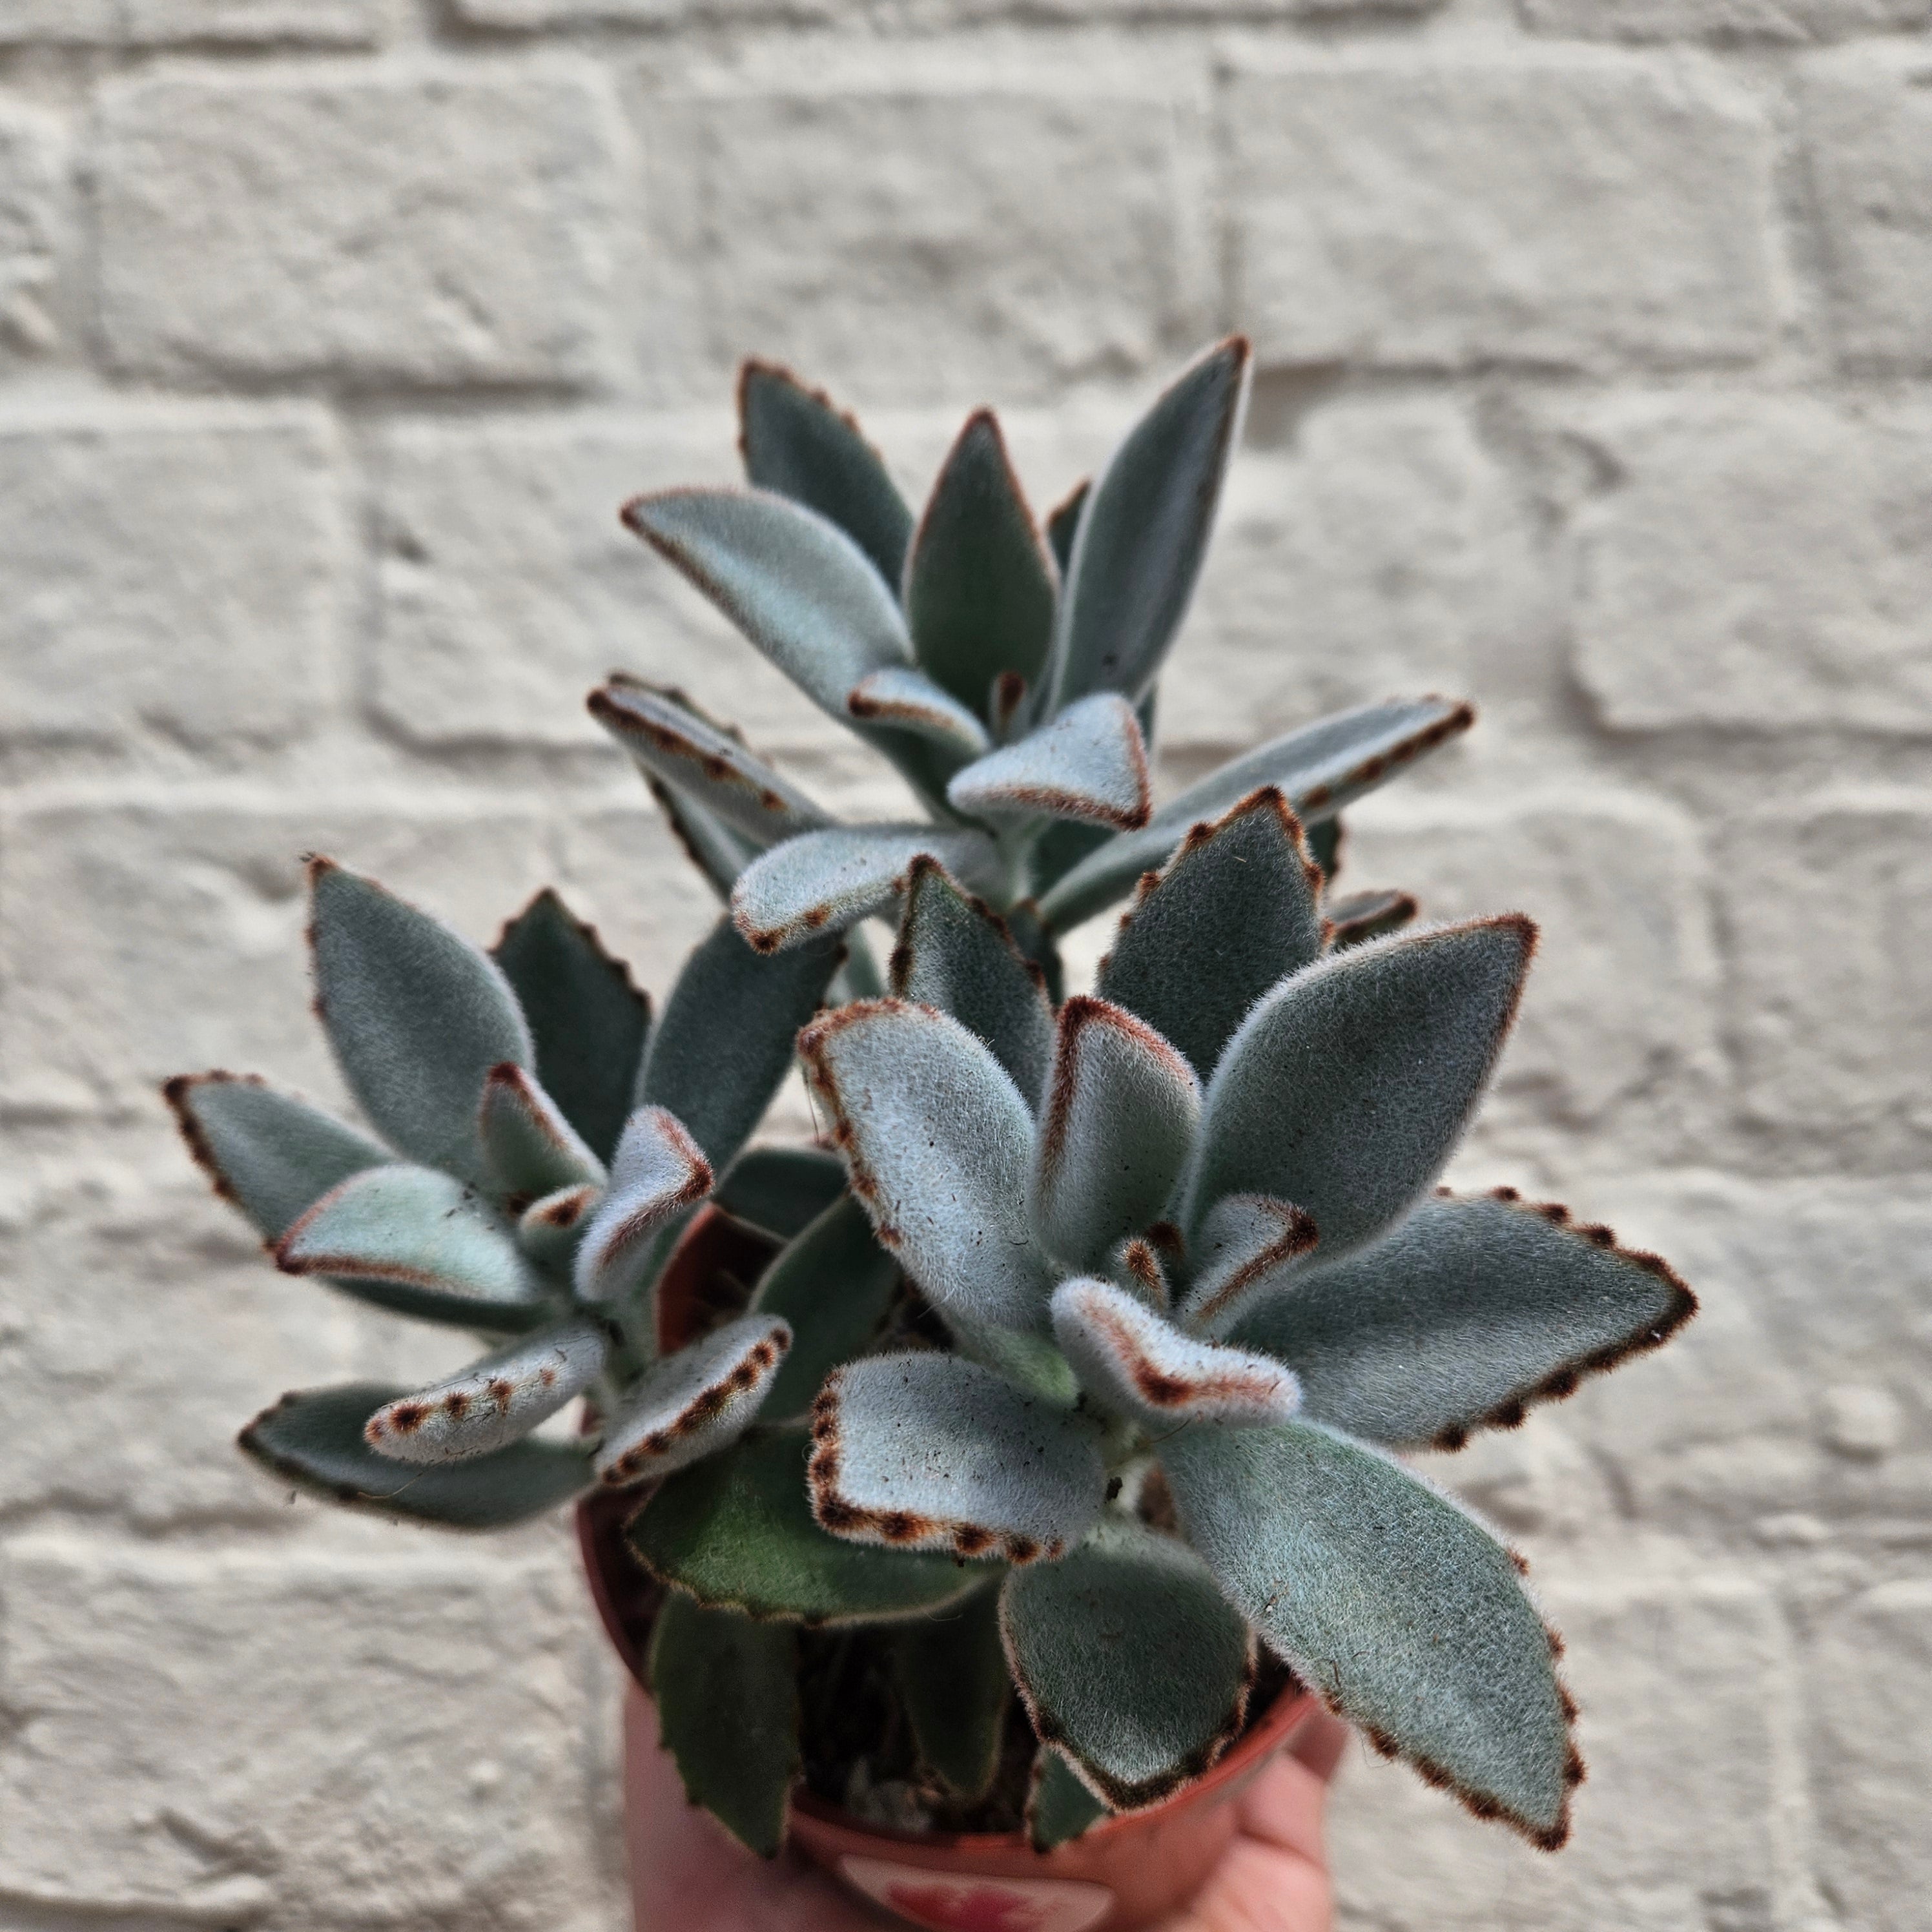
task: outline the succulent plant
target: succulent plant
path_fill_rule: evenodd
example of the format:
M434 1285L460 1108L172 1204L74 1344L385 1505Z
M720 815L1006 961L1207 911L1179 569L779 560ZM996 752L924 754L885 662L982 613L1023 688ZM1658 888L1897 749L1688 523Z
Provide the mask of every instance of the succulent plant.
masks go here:
M620 1487L660 1475L736 1439L778 1382L793 1334L782 1315L752 1312L674 1352L660 1354L648 1292L684 1221L734 1161L792 1063L794 1034L815 1008L840 957L836 942L764 962L723 920L692 957L656 1025L624 968L547 892L506 928L492 957L367 878L320 857L309 862L316 1004L344 1078L380 1142L260 1079L218 1072L176 1078L165 1090L190 1150L269 1246L278 1265L398 1315L473 1332L496 1346L466 1370L427 1389L401 1390L360 1384L290 1394L243 1431L242 1447L277 1473L340 1502L460 1528L503 1527L570 1499L594 1481ZM592 1398L602 1428L578 1442L532 1439L532 1432L581 1394ZM736 1170L741 1195L800 1184L783 1158L754 1154Z
M1316 722L1233 760L1156 808L1148 769L1158 678L1199 573L1246 396L1250 349L1236 336L1204 353L1156 400L1100 473L1037 526L990 410L968 418L916 521L880 458L850 418L779 368L748 362L738 391L748 489L676 489L638 498L624 519L716 604L813 702L891 760L929 815L926 820L843 825L679 692L616 674L590 697L591 712L636 758L692 858L729 903L740 932L760 952L777 952L892 908L917 857L932 859L999 910L1058 992L1057 937L1125 894L1189 830L1266 784L1281 790L1330 863L1338 812L1347 803L1468 727L1470 707L1434 698L1372 704ZM1398 922L1414 909L1402 895L1377 894L1351 909L1352 919ZM870 956L855 940L845 991L882 990Z

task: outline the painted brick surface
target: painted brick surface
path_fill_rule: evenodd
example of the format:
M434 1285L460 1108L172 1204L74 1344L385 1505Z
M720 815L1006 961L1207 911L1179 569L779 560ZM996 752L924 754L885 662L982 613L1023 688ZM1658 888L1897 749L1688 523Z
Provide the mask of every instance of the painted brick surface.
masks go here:
M1590 1767L1570 1850L1546 1861L1358 1749L1343 1770L1335 1840L1345 1932L1893 1932L1924 1922L1932 1379L1932 338L1927 144L1932 0L893 0L865 10L781 0L0 0L0 1928L38 1932L254 1925L279 1932L619 1932L614 1680L556 1526L484 1548L295 1502L234 1455L234 1430L286 1388L442 1372L466 1347L279 1274L190 1168L154 1088L178 1070L254 1067L332 1105L341 1089L308 1006L298 855L317 848L374 872L480 940L549 880L659 994L718 912L582 698L612 668L686 686L841 814L902 812L899 782L782 683L615 515L631 494L735 476L728 382L741 352L781 357L855 409L916 500L970 406L998 403L1037 505L1091 472L1163 371L1218 328L1252 332L1262 371L1213 554L1161 693L1162 787L1331 706L1432 688L1476 698L1479 728L1424 774L1350 814L1343 884L1408 886L1437 919L1520 905L1545 931L1520 1030L1451 1180L1556 1201L1677 1264L1703 1312L1672 1347L1426 1468L1500 1524L1566 1634ZM767 1131L812 1131L794 1082Z

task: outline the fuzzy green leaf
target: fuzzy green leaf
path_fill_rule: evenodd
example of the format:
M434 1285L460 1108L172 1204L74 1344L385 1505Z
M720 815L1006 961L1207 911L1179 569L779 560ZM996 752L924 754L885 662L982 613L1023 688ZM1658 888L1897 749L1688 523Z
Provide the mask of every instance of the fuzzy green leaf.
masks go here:
M746 1847L760 1857L774 1858L782 1846L790 1787L799 1771L796 1635L790 1628L754 1621L728 1610L711 1610L673 1593L659 1609L652 1634L647 1669L664 1747L675 1758L688 1801L710 1811Z
M1329 928L1328 945L1331 950L1341 950L1398 931L1414 921L1420 906L1412 896L1400 891L1373 891L1354 894L1325 902L1323 909Z
M418 1466L448 1464L497 1450L524 1437L584 1390L603 1369L608 1350L607 1338L597 1324L577 1319L519 1341L442 1382L395 1399L375 1411L365 1424L364 1438L380 1455Z
M844 1166L835 1154L815 1148L757 1147L743 1152L712 1192L712 1202L735 1218L783 1242L797 1235L838 1198L845 1189Z
M1091 493L1091 478L1079 482L1048 514L1045 525L1048 546L1054 557L1060 578L1064 582L1070 568L1080 519Z
M593 928L574 918L554 892L545 888L503 930L491 952L515 994L533 1037L536 1073L542 1085L599 1160L608 1161L631 1108L632 1090L650 1018L650 1001L632 984L626 967L604 951Z
M1203 1104L1198 1157L1186 1191L1183 1227L1193 1230L1208 1208L1229 1193L1261 1193L1292 1202L1314 1217L1326 1264L1384 1231L1435 1180L1480 1096L1516 1010L1536 934L1522 915L1510 914L1392 938L1330 956L1282 983L1258 1003L1226 1051Z
M364 1170L326 1195L289 1227L276 1249L277 1264L290 1274L393 1283L464 1315L477 1326L523 1328L548 1305L541 1282L508 1225L484 1198L447 1174L422 1167L397 1164Z
M926 1008L886 1000L850 1005L818 1020L800 1039L815 1090L831 1111L854 1192L868 1210L880 1239L938 1306L979 1323L1044 1331L1050 1276L1032 1244L1025 1202L1034 1124L1026 1102L991 1052L954 1019Z
M1184 1545L1119 1515L1109 1515L1060 1562L1012 1570L1002 1588L1000 1617L1010 1668L1040 1738L1065 1751L1115 1810L1157 1803L1197 1778L1223 1754L1244 1724L1255 1665L1254 1637L1198 1557Z
M734 734L715 725L693 709L680 692L628 679L616 679L590 694L590 712L646 771L673 787L760 849L803 831L820 829L835 823L830 814L747 748Z
M1477 1427L1520 1422L1527 1404L1570 1394L1580 1378L1664 1342L1696 1310L1695 1297L1658 1257L1621 1250L1605 1228L1574 1225L1561 1208L1533 1206L1507 1192L1498 1197L1425 1199L1383 1240L1331 1268L1316 1262L1288 1292L1272 1297L1239 1324L1234 1338L1292 1365L1303 1381L1306 1414L1368 1439L1400 1446L1457 1447Z
M593 1303L619 1300L647 1280L662 1244L658 1238L675 1217L703 1200L710 1190L714 1174L702 1150L675 1115L662 1106L641 1106L631 1118L614 1157L608 1190L585 1228L574 1256L573 1281L580 1298Z
M811 1018L839 961L836 941L798 946L775 961L761 958L748 948L727 918L721 921L691 956L673 988L650 1040L638 1083L638 1103L664 1106L684 1124L718 1172L724 1171L749 1138L792 1065L796 1031Z
M949 802L961 812L999 823L1044 818L1093 823L1119 830L1144 826L1151 812L1151 790L1146 751L1132 706L1114 694L1101 693L1076 702L1019 742L994 750L955 774L946 788Z
M1036 1755L1026 1810L1029 1840L1036 1851L1045 1852L1076 1839L1108 1815L1108 1808L1081 1780L1060 1752L1044 1745Z
M758 1618L816 1624L874 1622L926 1613L958 1600L981 1582L982 1574L956 1564L950 1556L884 1550L830 1536L814 1522L806 1492L806 1460L809 1440L802 1430L757 1428L724 1451L670 1477L631 1522L626 1534L632 1548L650 1573L707 1606L733 1608Z
M758 848L706 809L652 776L646 775L646 788L686 856L722 902L728 902L730 890L740 872L757 856Z
M1056 711L1090 692L1108 689L1137 700L1153 680L1183 616L1203 562L1227 465L1238 440L1251 356L1247 340L1237 335L1218 345L1191 366L1157 399L1108 461L1080 517L1053 646L1051 707Z
M1060 1008L1053 1072L1040 1125L1030 1196L1033 1228L1046 1250L1075 1270L1099 1268L1122 1238L1142 1232L1162 1216L1190 1155L1201 1108L1201 1090L1192 1069L1160 1034L1122 1008L1081 994Z
M877 454L850 416L840 411L823 393L808 389L786 369L749 358L741 368L739 388L741 447L748 480L754 485L790 497L828 518L849 536L893 588L900 584L914 517Z
M1039 970L1024 958L1006 924L981 902L964 893L938 863L922 858L914 862L892 967L893 994L949 1013L986 1044L1029 1102L1043 1094L1053 1051L1054 1021Z
M1096 1427L1083 1415L1054 1403L957 1354L930 1352L870 1357L838 1369L828 1378L814 1410L814 1451L809 1467L814 1510L820 1523L842 1538L908 1550L948 1550L966 1557L1001 1556L1016 1564L1057 1556L1092 1523L1103 1501L1106 1480Z
M1104 1408L1157 1436L1186 1425L1262 1426L1288 1420L1300 1406L1300 1391L1294 1375L1270 1355L1219 1344L1186 1334L1126 1288L1098 1278L1078 1278L1060 1285L1052 1301L1055 1337L1086 1390Z
M586 1183L559 1190L531 1203L517 1220L517 1240L524 1252L542 1266L562 1268L569 1264L585 1222L602 1197L602 1186Z
M530 1072L507 1062L492 1070L485 1082L478 1128L491 1172L503 1193L529 1198L585 1183L602 1184L604 1168Z
M1162 1458L1187 1536L1232 1599L1297 1673L1380 1745L1411 1759L1484 1814L1500 1816L1550 1850L1567 1837L1569 1791L1581 1771L1569 1739L1564 1694L1554 1673L1551 1640L1521 1586L1510 1553L1483 1526L1387 1457L1320 1426L1292 1422L1271 1430L1182 1432L1163 1448Z
M754 861L740 877L731 894L732 918L746 941L760 954L790 951L815 937L835 933L892 905L906 889L913 863L923 856L967 876L983 872L994 860L994 848L984 834L975 831L945 832L928 826L884 824L810 834L790 842Z
M703 592L774 665L830 716L849 724L845 697L870 671L910 663L910 644L894 593L853 541L826 518L770 491L687 488L639 497L624 506L623 520Z
M920 522L907 563L904 603L919 662L929 674L975 712L990 716L995 687L1003 678L1036 686L1051 643L1056 597L1054 574L992 411L980 410L970 417L942 467Z
M1318 1244L1319 1232L1312 1217L1296 1205L1264 1195L1239 1194L1222 1196L1202 1219L1191 1254L1193 1278L1181 1306L1190 1322L1212 1333L1222 1333L1250 1306L1289 1282L1308 1267Z
M854 1197L842 1192L774 1259L758 1283L752 1306L760 1314L782 1317L791 1328L793 1346L768 1394L766 1412L774 1421L800 1416L808 1409L830 1370L864 1352L882 1327L898 1283L899 1265L878 1243L866 1210Z
M762 1312L733 1320L661 1360L648 1374L606 1430L596 1462L601 1481L618 1488L668 1474L722 1449L741 1436L761 1408L791 1341L791 1330L784 1321Z
M511 1527L567 1503L588 1486L591 1472L587 1455L570 1444L526 1440L464 1463L430 1468L410 1468L374 1452L364 1439L364 1426L370 1414L403 1392L391 1385L353 1384L286 1395L249 1424L238 1438L243 1452L276 1475L332 1502L388 1516L460 1529L482 1530Z
M847 709L851 718L862 723L895 728L929 740L959 758L975 758L988 750L992 741L977 712L963 705L940 685L919 670L890 666L872 673L855 686L847 698Z
M1097 992L1146 1021L1184 1054L1204 1082L1211 1074L1226 1045L1257 999L1284 976L1314 961L1322 950L1320 874L1307 854L1298 826L1278 790L1263 788L1218 821L1192 830L1162 872L1144 882L1098 974Z
M220 1195L233 1202L266 1240L273 1243L311 1205L352 1174L390 1162L390 1154L373 1140L254 1077L213 1072L170 1079L163 1090L190 1152Z
M892 1649L896 1678L921 1760L959 1796L970 1800L985 1796L997 1770L1011 1684L999 1626L998 1588L990 1585L956 1604L926 1618L906 1620L893 1630Z
M1276 786L1306 830L1468 728L1474 713L1468 705L1430 698L1369 706L1324 718L1221 766L1160 808L1142 830L1112 839L1070 868L1041 898L1041 914L1051 929L1062 932L1101 909L1131 886L1144 872L1162 865L1191 824L1220 815L1262 785Z
M1323 872L1325 884L1331 886L1339 868L1344 836L1342 822L1338 814L1328 816L1306 827L1305 834L1310 854Z
M343 1075L370 1121L404 1156L479 1184L489 1178L478 1132L478 1111L488 1071L501 1062L530 1066L535 1048L510 985L495 963L445 925L398 898L372 881L319 856L310 861L311 927L317 1006Z

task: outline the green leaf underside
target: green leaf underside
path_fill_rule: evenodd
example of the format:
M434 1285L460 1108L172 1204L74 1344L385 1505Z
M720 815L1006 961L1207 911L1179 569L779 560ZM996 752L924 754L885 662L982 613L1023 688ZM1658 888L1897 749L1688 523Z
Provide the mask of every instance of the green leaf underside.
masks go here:
M959 1355L928 1352L871 1357L844 1366L829 1378L814 1412L814 1450L809 1471L818 1520L841 1536L906 1548L946 1548L967 1557L1000 1556L1018 1563L1058 1555L1086 1530L1100 1508L1107 1479L1098 1448L1100 1430L1089 1419Z
M784 1318L794 1333L791 1348L766 1398L765 1414L772 1421L801 1416L808 1408L832 1369L862 1353L881 1328L898 1286L899 1265L878 1243L866 1210L854 1197L842 1193L773 1260L758 1284L752 1306L758 1312Z
M1040 1123L1031 1194L1033 1226L1040 1244L1072 1269L1098 1269L1122 1238L1139 1232L1160 1218L1188 1161L1201 1109L1201 1090L1192 1069L1162 1037L1124 1010L1084 994L1069 1000L1060 1010L1053 1076Z
M1002 1588L1000 1618L1011 1668L1040 1738L1066 1751L1115 1810L1141 1808L1168 1796L1210 1767L1240 1730L1254 1670L1254 1640L1244 1618L1229 1604L1201 1559L1184 1545L1122 1516L1110 1516L1059 1562L1012 1570Z
M1091 493L1091 480L1088 478L1078 484L1047 516L1045 530L1047 542L1063 582L1070 566L1080 518Z
M544 1304L543 1287L506 1221L483 1198L448 1174L422 1167L392 1163L355 1174L319 1202L289 1228L277 1250L277 1263L287 1272L394 1282L476 1310L480 1321L498 1310L512 1313Z
M663 1744L676 1760L688 1800L712 1813L748 1849L761 1857L774 1858L782 1845L790 1787L800 1768L796 1631L790 1627L757 1622L728 1610L709 1610L674 1593L664 1600L652 1634L647 1667Z
M970 1800L984 1796L996 1771L1011 1686L999 1626L998 1583L992 1583L948 1609L899 1624L892 1634L894 1671L920 1757L958 1796Z
M624 678L592 692L588 704L592 714L644 769L698 803L708 812L760 849L802 831L821 828L835 822L827 813L727 731L699 714L676 691Z
M1370 1440L1397 1446L1458 1446L1468 1432L1485 1424L1513 1425L1530 1402L1570 1394L1580 1376L1611 1368L1629 1354L1661 1345L1695 1310L1695 1298L1657 1258L1618 1250L1606 1228L1574 1225L1560 1208L1543 1208L1510 1198L1427 1198L1380 1242L1331 1268L1320 1263L1240 1322L1232 1339L1286 1361L1303 1381L1305 1414Z
M814 1024L800 1040L817 1093L830 1111L853 1184L885 1245L943 1312L956 1310L972 1321L1044 1331L1050 1280L1045 1260L1033 1247L1026 1204L1034 1122L1025 1100L992 1054L957 1022L930 1009L889 1000L849 1005Z
M996 679L1007 673L1036 687L1051 641L1056 596L1053 572L992 412L981 410L969 418L940 472L916 530L906 566L905 607L919 662L931 676L976 713L987 715Z
M731 887L744 867L757 855L758 848L698 804L651 775L645 775L647 788L683 851L721 901L728 902Z
M1159 398L1108 461L1079 518L1053 651L1052 704L1055 710L1095 690L1118 690L1136 700L1154 679L1184 613L1204 556L1244 398L1250 354L1246 339L1235 337L1203 356Z
M392 1155L378 1144L301 1100L255 1078L218 1072L172 1078L164 1090L190 1151L218 1192L231 1201L264 1238L272 1244L311 1205L354 1174L391 1162Z
M1132 706L1114 693L1099 693L1078 700L1021 740L993 751L954 774L947 788L948 800L958 811L993 821L1023 822L1036 818L1070 819L1120 828L1144 825L1150 812L1151 790L1146 751Z
M1212 1073L1224 1047L1258 998L1283 976L1313 962L1322 950L1322 916L1318 902L1319 879L1279 792L1262 790L1202 831L1190 832L1152 886L1144 886L1101 968L1096 990L1151 1024L1186 1057L1204 1082Z
M915 861L893 957L892 991L898 997L948 1012L986 1045L1030 1103L1044 1092L1053 1048L1054 1020L1044 990L1004 925L983 903L964 894L938 865Z
M1036 1759L1026 1813L1029 1839L1036 1850L1046 1851L1078 1838L1109 1814L1106 1804L1088 1788L1059 1751L1042 1746Z
M1282 983L1258 1003L1226 1051L1203 1104L1199 1156L1186 1191L1184 1227L1194 1228L1207 1208L1228 1194L1261 1193L1294 1203L1314 1217L1322 1262L1335 1260L1387 1228L1436 1178L1480 1097L1515 1011L1535 929L1519 914L1396 937L1328 957Z
M1142 830L1121 834L1072 868L1041 896L1041 915L1052 930L1062 932L1099 910L1131 886L1143 872L1162 865L1190 824L1220 816L1262 785L1276 786L1304 828L1311 828L1466 729L1474 715L1466 704L1432 698L1371 705L1318 720L1224 765L1162 807Z
M830 520L850 537L891 586L899 585L913 528L913 515L880 458L853 421L822 394L811 391L784 369L751 359L742 366L739 389L741 446L748 479L753 485L787 496Z
M782 1241L800 1233L839 1196L846 1186L844 1165L834 1154L815 1148L756 1147L742 1152L712 1194L712 1202L736 1218Z
M1420 910L1417 901L1409 894L1399 891L1376 891L1352 895L1328 902L1323 909L1331 929L1328 943L1332 950L1341 950L1396 932L1412 922Z
M1310 855L1323 873L1326 882L1331 884L1339 868L1344 834L1342 820L1337 814L1322 820L1306 828L1306 837Z
M831 1536L814 1522L808 1496L805 1466L809 1440L803 1430L759 1427L727 1450L672 1475L632 1520L626 1533L632 1548L653 1575L709 1606L734 1608L761 1618L820 1624L890 1619L932 1611L956 1600L982 1581L982 1574L944 1555L884 1550Z
M466 1462L426 1468L412 1468L380 1455L366 1444L362 1431L370 1414L406 1392L389 1384L356 1384L287 1395L250 1424L238 1439L244 1453L274 1474L333 1502L381 1514L454 1528L482 1530L511 1527L566 1503L589 1485L588 1456L572 1445L527 1440Z
M1452 1787L1478 1812L1503 1817L1552 1848L1566 1834L1569 1791L1577 1772L1549 1635L1521 1587L1510 1553L1484 1528L1385 1456L1319 1426L1293 1422L1272 1430L1183 1432L1161 1452L1187 1538L1265 1641L1342 1715Z
M782 952L799 946L816 934L835 934L860 920L890 908L906 888L913 863L924 856L963 878L974 878L986 872L995 856L992 841L980 831L946 831L915 824L881 825L812 833L788 842L748 865L732 890L732 916L742 934L760 952Z
M793 1063L796 1032L811 1018L839 961L835 940L802 946L775 960L753 953L727 919L721 921L687 961L649 1042L638 1084L638 1104L663 1106L683 1123L718 1172L724 1171L748 1139Z
M496 964L447 926L333 862L317 858L310 864L312 943L318 1006L339 1066L362 1110L383 1137L404 1156L478 1184L488 1179L476 1127L484 1078L491 1066L507 1061L528 1067L535 1057L529 1031L508 982Z

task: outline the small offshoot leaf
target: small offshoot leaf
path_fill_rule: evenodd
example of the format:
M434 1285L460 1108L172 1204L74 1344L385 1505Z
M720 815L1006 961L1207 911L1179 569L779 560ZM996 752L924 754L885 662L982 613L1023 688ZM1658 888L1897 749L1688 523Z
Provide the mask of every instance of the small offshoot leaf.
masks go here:
M498 1450L526 1436L589 1386L604 1366L608 1346L602 1328L586 1321L574 1321L519 1341L486 1358L460 1374L386 1403L368 1418L364 1438L379 1454L400 1462L422 1465L448 1464Z
M738 1438L757 1417L792 1341L791 1330L784 1319L758 1313L732 1321L658 1362L607 1428L596 1462L600 1480L610 1486L623 1486L669 1473L713 1453Z
M478 1110L488 1070L502 1061L530 1066L535 1048L510 985L496 964L446 925L399 899L371 880L318 856L308 866L312 910L310 930L318 1008L339 1065L362 1111L392 1145L406 1157L479 1184L489 1178L477 1128Z
M1341 950L1396 932L1412 922L1418 915L1419 904L1413 896L1401 891L1383 890L1356 893L1325 902L1323 909L1328 929L1327 944L1330 950Z
M1567 1696L1554 1672L1552 1639L1522 1589L1510 1552L1482 1526L1390 1459L1330 1430L1294 1421L1272 1430L1184 1431L1162 1448L1162 1460L1187 1538L1264 1641L1337 1711L1384 1751L1406 1757L1433 1781L1448 1785L1478 1815L1504 1819L1547 1850L1567 1838L1570 1793L1582 1768L1569 1738Z
M1038 1737L1066 1753L1114 1810L1138 1809L1172 1796L1210 1768L1240 1732L1255 1675L1255 1640L1241 1616L1229 1604L1201 1559L1184 1545L1124 1517L1109 1516L1059 1562L1013 1570L1001 1589L1000 1618L1010 1668Z
M1197 1232L1192 1251L1193 1278L1183 1306L1189 1320L1210 1332L1222 1333L1248 1308L1294 1278L1318 1249L1320 1231L1311 1216L1295 1204L1263 1195L1240 1194L1225 1196L1208 1211Z
M928 1008L892 1000L856 1003L821 1018L800 1037L814 1090L830 1111L853 1189L870 1214L880 1239L936 1304L978 1322L1044 1330L1050 1281L1045 1262L1032 1244L1025 1199L1034 1124L1025 1100L992 1054L956 1021Z
M429 1468L409 1468L373 1450L363 1438L370 1414L404 1393L392 1386L361 1383L287 1394L248 1425L238 1439L243 1452L278 1478L337 1504L451 1528L482 1531L512 1527L566 1504L588 1486L591 1474L588 1455L573 1445L527 1439L464 1463Z
M604 1168L531 1073L510 1062L492 1068L485 1083L479 1117L479 1132L491 1171L502 1193L526 1198L586 1183L601 1184L604 1178Z
M608 1192L584 1231L574 1263L576 1291L587 1302L606 1302L623 1297L640 1284L656 1245L652 1238L673 1216L703 1200L710 1190L713 1173L701 1150L675 1115L662 1106L645 1106L634 1112L617 1146Z
M955 774L947 786L947 800L960 812L994 822L1021 822L1040 818L1082 821L1122 830L1146 826L1151 811L1151 787L1145 746L1132 706L1117 695L1103 692L1078 701L1018 742L990 752Z
M872 672L854 686L846 700L848 715L860 723L895 728L928 740L962 758L978 758L989 748L992 741L977 712L963 704L944 687L920 670L910 668L890 667Z
M1182 1226L1190 1231L1225 1195L1258 1192L1293 1202L1314 1217L1325 1264L1380 1234L1434 1182L1480 1098L1515 1012L1536 937L1534 925L1521 914L1510 914L1393 938L1330 956L1282 983L1258 1003L1226 1051L1204 1102L1198 1162L1188 1183Z
M1607 1228L1574 1223L1561 1207L1526 1203L1508 1190L1491 1197L1426 1198L1375 1246L1329 1268L1317 1261L1292 1292L1262 1303L1234 1329L1234 1339L1292 1364L1302 1378L1306 1415L1390 1446L1457 1448L1478 1428L1516 1425L1531 1404L1570 1394L1582 1378L1664 1343L1696 1312L1696 1297L1658 1256L1621 1249Z
M1018 1564L1058 1556L1092 1523L1105 1497L1106 1478L1095 1426L1085 1418L956 1354L926 1352L870 1357L835 1371L814 1406L810 1480L814 1511L820 1524L840 1538L902 1550L944 1550L967 1558L999 1556Z
M1052 1305L1055 1338L1088 1392L1105 1408L1158 1436L1187 1425L1263 1426L1288 1420L1300 1406L1300 1391L1294 1375L1274 1357L1189 1336L1122 1286L1096 1277L1064 1282L1054 1292Z

